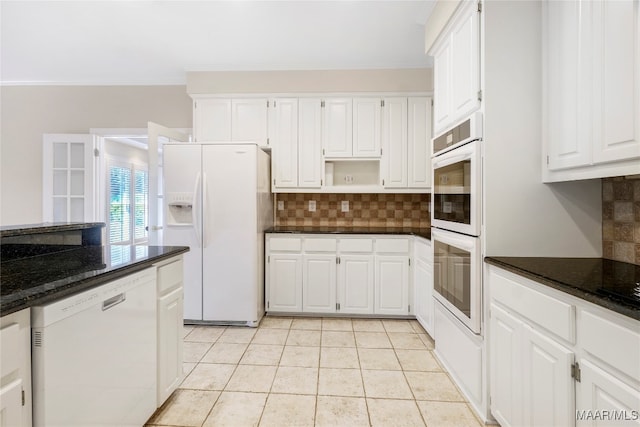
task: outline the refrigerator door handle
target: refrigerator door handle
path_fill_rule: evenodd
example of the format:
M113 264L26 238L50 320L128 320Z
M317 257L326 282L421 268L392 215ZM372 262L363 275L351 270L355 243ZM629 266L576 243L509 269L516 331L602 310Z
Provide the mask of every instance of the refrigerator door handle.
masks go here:
M207 226L210 220L210 219L207 215L207 177L206 172L203 172L202 188L202 205L203 203L202 212L202 246L203 248L207 247L207 237L208 227Z
M197 241L199 246L203 245L202 244L202 240L200 234L201 227L198 221L198 201L199 197L198 195L198 191L200 184L201 174L198 172L195 182L193 193L192 223L196 236Z

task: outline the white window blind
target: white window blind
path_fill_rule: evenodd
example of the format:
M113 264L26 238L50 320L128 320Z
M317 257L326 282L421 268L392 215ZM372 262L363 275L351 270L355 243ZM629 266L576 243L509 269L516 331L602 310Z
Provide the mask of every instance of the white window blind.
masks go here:
M109 187L109 240L111 244L124 243L131 242L131 170L127 168L116 166L110 166Z
M147 228L148 218L148 175L147 171L141 170L135 170L134 201L134 238L136 242L146 240L148 236Z
M148 218L148 172L131 164L109 164L109 177L108 208L109 228L108 232L110 244L135 244L147 242L148 234L147 230Z

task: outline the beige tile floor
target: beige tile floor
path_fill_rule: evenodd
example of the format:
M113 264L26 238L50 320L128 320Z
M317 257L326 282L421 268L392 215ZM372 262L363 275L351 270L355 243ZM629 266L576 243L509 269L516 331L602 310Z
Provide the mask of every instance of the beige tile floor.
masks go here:
M416 320L399 320L265 317L258 328L199 326L186 326L184 341L184 366L186 378L176 391L148 422L147 426L241 427L246 426L329 426L334 427L379 426L477 427L481 425L450 378L433 356L433 342Z

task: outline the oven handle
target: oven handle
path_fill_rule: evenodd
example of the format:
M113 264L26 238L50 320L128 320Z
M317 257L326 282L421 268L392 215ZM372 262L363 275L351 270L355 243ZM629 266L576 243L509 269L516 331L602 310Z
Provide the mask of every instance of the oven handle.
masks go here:
M433 166L432 166L434 169L439 167L446 166L450 164L459 162L471 158L471 154L464 153L444 158L442 158L433 162Z
M443 243L458 247L458 248L466 250L471 251L476 249L476 241L477 237L460 238L457 234L435 229L432 232L432 240L438 240Z

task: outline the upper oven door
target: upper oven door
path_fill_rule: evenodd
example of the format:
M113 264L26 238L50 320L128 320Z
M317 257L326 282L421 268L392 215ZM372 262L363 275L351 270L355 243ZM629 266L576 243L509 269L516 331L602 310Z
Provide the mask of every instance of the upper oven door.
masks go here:
M475 236L480 236L481 196L481 168L480 141L474 141L433 158L432 162L433 174L432 179L433 187L431 217L432 226Z

